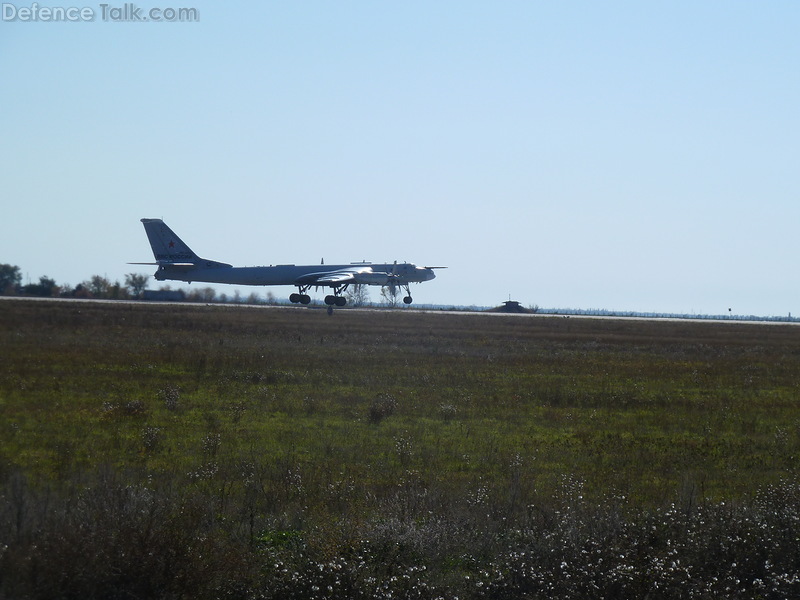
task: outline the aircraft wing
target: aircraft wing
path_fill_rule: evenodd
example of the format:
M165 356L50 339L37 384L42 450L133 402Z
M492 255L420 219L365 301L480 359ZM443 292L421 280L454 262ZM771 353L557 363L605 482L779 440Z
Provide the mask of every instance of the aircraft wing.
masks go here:
M295 280L295 284L309 285L332 286L338 286L350 283L357 283L358 276L364 274L373 272L370 267L361 267L359 268L352 268L305 274Z
M126 263L132 265L140 265L163 266L182 266L191 267L196 266L195 263L185 262L167 262L164 261L160 262L132 262Z

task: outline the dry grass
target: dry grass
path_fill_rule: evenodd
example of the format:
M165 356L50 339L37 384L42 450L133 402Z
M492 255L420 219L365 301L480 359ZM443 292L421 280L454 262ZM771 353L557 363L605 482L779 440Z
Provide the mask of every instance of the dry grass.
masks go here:
M0 494L0 593L8 597L454 597L707 597L784 597L797 589L798 554L796 468L800 435L800 337L795 326L418 313L410 311L339 311L331 318L322 310L19 301L0 302Z

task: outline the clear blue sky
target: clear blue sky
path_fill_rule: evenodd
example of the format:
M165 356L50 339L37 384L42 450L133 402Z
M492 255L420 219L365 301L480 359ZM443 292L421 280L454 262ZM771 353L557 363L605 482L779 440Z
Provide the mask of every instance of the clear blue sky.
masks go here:
M141 3L140 8L195 7L198 23L126 23L102 21L100 4L40 3L45 6L89 6L99 15L93 22L0 21L0 263L16 264L33 282L43 275L74 285L96 273L123 281L125 273L150 271L126 262L153 260L139 218L160 216L202 256L239 265L397 260L448 266L435 281L411 288L419 303L496 305L510 296L526 305L624 310L775 315L800 314L798 259L800 211L800 6L796 1L560 2L512 1L332 1Z

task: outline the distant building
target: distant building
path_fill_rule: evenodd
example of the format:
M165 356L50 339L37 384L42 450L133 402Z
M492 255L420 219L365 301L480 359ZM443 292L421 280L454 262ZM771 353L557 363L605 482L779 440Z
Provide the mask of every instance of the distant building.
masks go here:
M167 301L172 302L185 300L185 293L181 290L144 290L142 298L147 301Z
M509 300L504 302L503 304L504 306L500 309L504 312L525 312L525 310L518 301Z
M521 304L517 301L510 300L508 301L504 301L502 305L488 310L487 312L516 313L524 313L529 314L537 312L535 309L527 309L521 306Z

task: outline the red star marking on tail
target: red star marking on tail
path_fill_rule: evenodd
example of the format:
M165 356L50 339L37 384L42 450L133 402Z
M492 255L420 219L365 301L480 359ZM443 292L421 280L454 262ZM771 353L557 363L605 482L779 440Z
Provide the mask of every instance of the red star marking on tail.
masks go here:
M170 241L169 243L169 247L172 248L176 245L175 244L174 241Z

